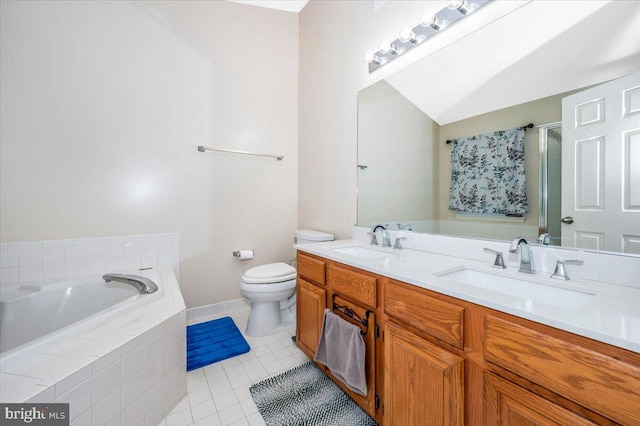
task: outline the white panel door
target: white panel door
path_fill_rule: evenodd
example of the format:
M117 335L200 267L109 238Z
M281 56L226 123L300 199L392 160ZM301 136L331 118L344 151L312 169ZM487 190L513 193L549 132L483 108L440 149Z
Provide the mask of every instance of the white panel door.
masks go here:
M640 71L628 76L597 86L564 98L562 102L562 127L563 131L562 154L562 213L564 218L573 217L573 223L562 223L562 246L640 254ZM570 222L569 218L562 222Z

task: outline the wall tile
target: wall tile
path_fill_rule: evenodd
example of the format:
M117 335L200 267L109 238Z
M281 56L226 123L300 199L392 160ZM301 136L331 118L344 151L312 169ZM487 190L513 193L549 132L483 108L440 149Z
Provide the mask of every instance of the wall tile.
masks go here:
M120 387L121 383L120 379L121 377L121 361L116 361L99 372L98 373L94 373L92 381L92 398L94 405ZM119 395L118 397L118 405L119 403Z
M92 259L86 261L86 275L103 275L106 271L106 259Z
M124 255L125 257L130 256L141 256L142 252L141 251L141 242L139 241L128 241L128 242L124 244Z
M42 242L42 244L43 248L64 247L73 246L73 240L71 239L66 239L64 240L46 240Z
M43 277L43 265L37 265L35 266L27 266L19 268L19 282L21 283L38 281L42 281Z
M47 264L54 263L65 262L65 247L45 247L43 250L43 263Z
M60 279L66 276L66 263L52 263L50 264L44 264L43 269L43 280L46 281Z
M105 258L106 251L105 250L105 246L102 244L91 244L86 246L86 258L89 259L98 259Z
M119 416L121 399L120 388L118 388L112 392L100 401L94 403L92 407L92 425L106 425L114 416Z
M92 365L88 365L75 373L62 380L55 385L55 396L58 397L67 392L76 386L85 381L90 379L92 375Z
M16 268L0 268L0 283L2 286L9 285L17 284L19 281L19 270L16 266Z
M67 262L78 261L82 260L82 261L86 260L86 246L74 246L70 247L66 247L66 251L65 254Z
M114 242L115 243L110 243L106 244L106 257L109 258L113 258L124 257L124 243Z
M0 268L13 268L19 266L19 251L4 251L0 253Z
M19 251L19 264L21 267L24 266L41 265L43 261L43 252L41 247L36 249L28 249Z
M56 397L56 402L63 403L70 403L70 416L71 420L90 408L92 404L91 391L91 386L92 380L88 379L80 383L66 392Z
M124 270L124 258L122 257L117 257L113 258L107 258L106 261L106 272L120 272Z
M66 262L66 277L75 277L82 276L86 275L86 260L82 260L78 261Z

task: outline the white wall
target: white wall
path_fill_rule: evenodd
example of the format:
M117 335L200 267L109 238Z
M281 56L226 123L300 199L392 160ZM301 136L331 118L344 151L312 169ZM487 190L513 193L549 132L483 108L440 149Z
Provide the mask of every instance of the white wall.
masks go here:
M291 240L297 225L298 23L297 14L226 2L28 2L1 2L0 241L7 242L169 232L181 233L181 287L188 307L239 298L239 278L244 270L259 263L289 259L293 254ZM283 154L285 161L195 151L198 145ZM232 259L233 249L254 248L256 260L240 263Z

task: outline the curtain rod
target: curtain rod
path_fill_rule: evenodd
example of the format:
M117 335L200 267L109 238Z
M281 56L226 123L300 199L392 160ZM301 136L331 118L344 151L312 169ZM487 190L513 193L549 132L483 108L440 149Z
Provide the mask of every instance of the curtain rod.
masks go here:
M528 129L526 128L533 128L534 126L533 122L528 124L517 128L517 129L521 129L525 131ZM456 140L448 140L447 139L446 144L449 144L455 141Z
M234 150L225 149L208 147L204 146L198 146L197 149L199 152L212 151L236 154L263 157L274 158L280 161L284 160L282 155L276 155L250 152Z

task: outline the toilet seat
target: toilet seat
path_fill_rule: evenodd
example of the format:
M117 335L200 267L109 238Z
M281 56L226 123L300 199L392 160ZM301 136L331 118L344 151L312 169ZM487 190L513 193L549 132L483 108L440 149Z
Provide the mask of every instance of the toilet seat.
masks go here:
M296 269L290 265L282 262L276 262L255 267L248 270L245 273L242 277L242 283L247 284L271 284L282 283L288 281L295 280L296 276Z

